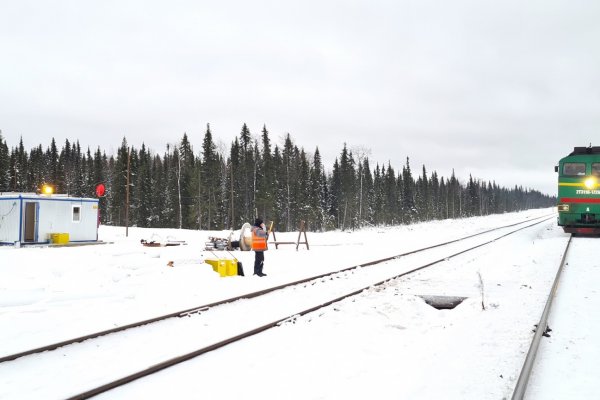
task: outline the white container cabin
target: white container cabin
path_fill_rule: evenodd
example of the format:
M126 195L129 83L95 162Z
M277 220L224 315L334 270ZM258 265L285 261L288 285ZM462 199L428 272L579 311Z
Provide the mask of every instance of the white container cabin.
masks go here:
M61 233L68 233L70 242L94 242L98 240L99 199L70 197L66 195L45 195L30 193L0 193L0 244L18 245L25 244L49 243L52 234Z

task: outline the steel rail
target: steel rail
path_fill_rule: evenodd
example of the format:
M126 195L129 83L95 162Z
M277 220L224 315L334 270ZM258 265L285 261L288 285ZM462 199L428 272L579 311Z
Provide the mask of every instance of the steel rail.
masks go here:
M110 382L87 391L67 398L67 400L84 400L124 385L131 382L207 353L218 349L230 344L255 335L279 325L283 322L312 312L361 293L366 290L387 284L389 282L456 257L465 253L495 242L498 240L520 231L547 221L546 219L517 229L490 240L452 254L381 281L340 296L317 305L300 311L237 335L198 349L188 353L161 362L117 380Z
M544 222L552 218L554 214L550 217L546 215L511 224L489 229L484 231L458 238L450 241L444 242L388 257L345 268L343 269L305 278L295 281L286 283L261 290L244 294L202 305L131 323L73 338L47 345L0 357L0 363L14 360L26 356L53 350L72 344L142 326L168 319L176 317L182 317L214 307L239 300L257 297L274 291L301 284L326 277L364 267L375 265L410 255L457 242L498 230L508 228L540 219Z
M548 327L548 319L552 305L565 264L567 255L573 238L572 234L568 241L558 269L549 295L540 319L538 323L529 349L512 396L512 400L521 400L524 398L529 380L533 367L534 362L543 336L545 334Z

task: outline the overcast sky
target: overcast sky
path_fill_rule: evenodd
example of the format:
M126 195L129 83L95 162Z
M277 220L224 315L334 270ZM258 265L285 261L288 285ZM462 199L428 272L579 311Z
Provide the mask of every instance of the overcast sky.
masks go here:
M312 153L318 145L328 169L343 147L369 149L371 164L390 162L398 171L409 156L414 174L420 173L422 165L447 177L453 168L463 181L470 175L506 186L521 185L555 195L556 176L552 167L575 146L600 145L600 2L588 0L520 0L270 1L84 1L0 0L0 131L12 148L22 138L27 149L42 143L45 149L53 136L61 146L66 138L83 146L115 151L124 136L138 149L143 142L155 152L164 153L166 144L178 142L186 131L197 153L208 122L215 138L228 148L245 121L257 138L264 123L277 145L288 132L298 146Z

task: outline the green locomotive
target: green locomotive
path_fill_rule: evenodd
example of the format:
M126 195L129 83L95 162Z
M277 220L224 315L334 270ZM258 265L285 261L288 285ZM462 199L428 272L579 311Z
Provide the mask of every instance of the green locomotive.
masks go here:
M600 146L575 147L573 152L559 161L559 165L555 167L555 172L559 172L558 181L558 225L563 227L564 231L568 233L600 234Z

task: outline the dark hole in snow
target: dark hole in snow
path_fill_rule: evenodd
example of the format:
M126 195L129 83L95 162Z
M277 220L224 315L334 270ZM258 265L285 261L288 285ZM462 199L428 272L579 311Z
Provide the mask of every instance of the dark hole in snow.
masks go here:
M439 310L446 309L453 309L464 301L467 297L451 296L443 296L423 295L419 295L427 304Z

